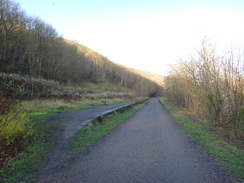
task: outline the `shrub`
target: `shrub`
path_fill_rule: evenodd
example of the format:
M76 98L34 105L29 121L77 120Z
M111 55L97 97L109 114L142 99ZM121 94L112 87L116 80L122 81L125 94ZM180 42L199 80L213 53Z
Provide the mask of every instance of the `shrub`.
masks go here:
M1 105L6 104L4 105L8 107L3 107L4 110L1 110L0 117L0 167L4 165L7 161L13 157L15 157L19 152L23 151L26 146L30 141L31 137L33 136L33 132L32 125L31 125L29 117L25 113L20 110L20 104L18 101L14 101L4 96L3 92L0 91L1 98L0 99L0 103Z
M2 91L0 91L0 115L4 114L8 112L12 106L13 103L11 99L9 98L7 98L4 96L4 92Z

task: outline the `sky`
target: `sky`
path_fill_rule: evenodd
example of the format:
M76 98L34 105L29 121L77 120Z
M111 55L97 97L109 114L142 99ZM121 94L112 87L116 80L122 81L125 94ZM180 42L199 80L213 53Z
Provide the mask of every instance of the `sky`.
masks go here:
M213 44L222 49L227 49L233 45L244 45L244 0L16 0L28 15L40 18L54 27L63 37L77 42L105 56L111 61L129 67L146 71L167 75L170 68L169 65L176 63L178 59L183 59L200 47L202 40L206 37Z

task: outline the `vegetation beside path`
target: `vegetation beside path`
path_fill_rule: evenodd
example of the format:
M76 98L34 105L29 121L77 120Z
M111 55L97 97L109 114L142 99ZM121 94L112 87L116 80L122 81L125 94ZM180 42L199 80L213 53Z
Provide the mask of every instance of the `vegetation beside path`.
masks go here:
M182 128L188 132L192 140L202 146L209 153L219 160L219 164L225 168L227 170L235 177L243 179L244 177L244 151L234 146L229 144L223 140L222 140L208 130L207 127L200 123L195 122L190 119L186 116L182 114L182 110L170 104L169 103L166 99L161 98L160 101L175 119L182 127Z

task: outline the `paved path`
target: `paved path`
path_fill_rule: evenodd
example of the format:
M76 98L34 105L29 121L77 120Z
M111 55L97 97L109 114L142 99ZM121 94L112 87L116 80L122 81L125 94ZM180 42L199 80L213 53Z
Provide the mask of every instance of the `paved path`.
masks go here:
M62 129L63 130L58 141L53 150L49 155L49 159L45 168L44 173L44 177L45 175L45 171L52 171L52 169L55 169L61 165L63 160L64 162L69 156L69 151L68 144L71 138L78 129L81 123L87 120L92 118L97 115L101 114L103 112L115 107L126 104L128 103L118 103L116 104L111 104L103 105L92 107L87 108L74 111L61 113L57 115L51 117L47 119L47 122L52 121L65 120L65 122L61 123Z
M66 167L55 172L51 172L40 179L39 182L72 183L123 183L132 182L136 183L140 182L151 183L149 182L162 183L217 183L232 182L230 176L215 164L215 160L206 153L189 139L187 135L172 118L157 99L153 99L133 116L126 121L110 134L102 139L95 145L91 147L85 152L79 156Z

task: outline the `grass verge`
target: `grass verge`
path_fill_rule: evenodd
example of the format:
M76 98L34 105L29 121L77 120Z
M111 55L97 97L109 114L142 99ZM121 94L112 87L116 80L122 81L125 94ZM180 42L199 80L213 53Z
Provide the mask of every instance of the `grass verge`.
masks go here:
M28 102L23 102L23 109L31 119L31 123L33 124L34 136L30 145L24 151L20 153L14 158L7 162L0 170L0 183L25 182L30 182L35 176L36 172L40 171L43 166L48 153L55 143L59 136L59 130L61 130L59 125L61 121L54 121L46 122L45 119L58 113L63 112L70 111L93 106L101 105L100 100L73 101L59 100L39 100ZM117 103L122 102L129 99L113 99L108 101L108 103Z
M218 159L221 166L222 166L234 176L234 177L239 178L244 178L244 151L237 148L231 145L224 141L212 136L210 132L208 132L204 126L200 124L194 122L189 119L185 116L180 115L180 111L169 104L165 99L161 98L160 101L175 119L183 128L185 130L189 133L192 140L200 145L204 147L204 149Z
M89 147L97 142L101 138L109 133L123 122L135 113L140 109L142 108L143 104L139 104L141 105L138 105L133 108L127 110L122 113L117 113L109 115L105 117L103 122L99 122L97 121L93 123L91 123L84 128L76 132L71 141L69 146L74 154L80 153L84 151Z
M36 100L24 102L22 103L23 105L24 110L31 114L31 116L33 112L35 116L36 114L37 113L52 113L56 114L57 113L69 111L76 110L89 107L97 106L102 104L101 101L103 99L101 99L97 98L99 99L89 100L64 100L60 99L56 100ZM128 101L128 99L118 98L114 98L116 99L106 99L108 105L109 104L124 102Z

